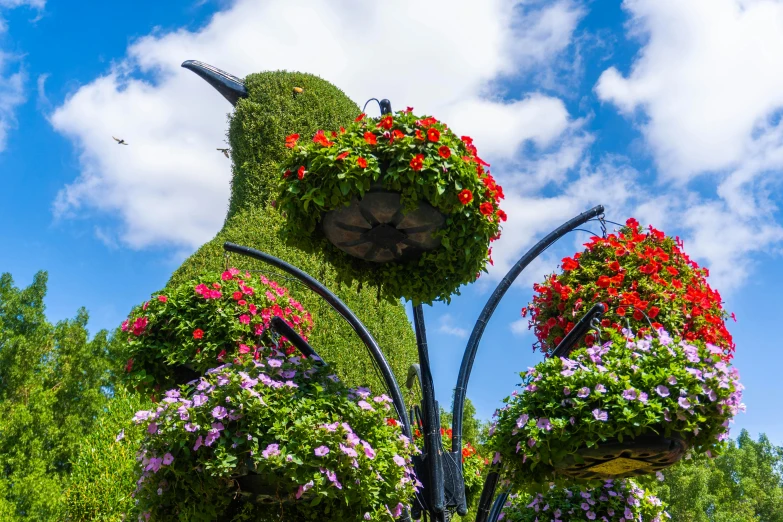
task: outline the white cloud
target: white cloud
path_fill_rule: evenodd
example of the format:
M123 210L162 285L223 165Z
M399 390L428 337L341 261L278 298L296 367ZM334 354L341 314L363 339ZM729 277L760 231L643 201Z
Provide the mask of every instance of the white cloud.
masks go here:
M440 316L438 323L438 331L444 334L461 338L467 338L469 333L465 328L460 327L455 324L455 319L449 314L444 314Z
M40 10L44 9L47 0L0 0L0 7L7 8L13 8L25 6Z
M16 119L15 115L17 107L26 101L24 87L26 76L18 61L14 56L7 54L0 50L0 153L5 149L7 141L8 132L16 123ZM16 72L5 72L10 69L11 64L16 64Z
M529 335L530 331L528 326L529 320L526 318L521 318L509 324L509 327L514 335L518 337L523 337Z
M604 71L595 89L601 99L613 103L626 114L642 113L641 127L654 152L663 177L689 177L703 172L722 171L739 167L777 126L769 123L783 107L783 2L776 0L627 0L622 4L630 14L632 33L645 39L644 44L628 75L624 76L614 67ZM780 141L768 145L779 148Z
M212 18L198 33L182 30L140 38L128 49L128 56L103 76L80 88L51 115L53 127L71 138L79 150L81 176L60 192L54 210L61 216L95 210L120 217L122 227L117 234L121 242L137 248L159 243L192 247L210 238L222 224L229 191L230 164L214 149L223 142L229 105L208 85L178 65L185 59L199 59L240 76L256 71L276 69L300 70L317 74L336 84L358 103L372 97L388 97L396 108L409 105L448 121L456 131L474 135L480 153L488 160L513 158L525 140L541 147L556 146L559 136L573 125L561 101L540 94L506 93L506 100L496 99L488 87L495 79L518 74L553 58L567 46L581 12L575 2L565 1L543 6L519 0L400 1L392 3L371 3L348 0L331 2L239 0ZM130 147L116 147L111 140L112 133L128 140ZM533 48L519 43L536 40L544 34L546 44ZM520 13L537 21L531 25L518 25ZM139 79L140 72L153 81Z
M5 52L0 47L0 153L6 149L8 133L16 124L16 109L26 101L25 91L24 87L27 77L19 56ZM45 6L45 0L0 0L0 15L2 14L2 9L11 9L24 6L42 10ZM0 16L0 35L8 30L7 22Z
M711 283L727 292L740 286L752 268L752 254L776 250L783 239L783 229L776 220L776 198L768 186L780 184L783 167L783 128L780 117L783 112L783 0L627 0L622 4L630 15L629 32L643 43L640 51L626 77L612 66L601 75L595 90L600 98L617 106L627 116L636 120L653 152L661 181L680 181L678 187L660 184L654 188L659 195L638 207L641 216L683 234L688 251L711 269ZM691 190L684 183L702 174L713 174L714 186L704 184Z

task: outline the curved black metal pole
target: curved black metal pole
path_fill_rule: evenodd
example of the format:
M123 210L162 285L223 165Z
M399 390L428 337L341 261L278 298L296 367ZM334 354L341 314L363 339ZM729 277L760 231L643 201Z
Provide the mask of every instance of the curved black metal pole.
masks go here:
M495 492L500 478L500 464L495 464L490 469L487 475L478 504L476 518L476 522L487 522L489 519L491 505L495 496Z
M488 522L497 522L498 519L503 509L505 503L509 495L509 491L505 491L499 495L495 500L491 510L489 514Z
M279 334L285 337L303 354L308 357L316 356L320 360L319 364L325 364L325 363L311 346L289 325L280 316L276 316L271 319L271 327Z
M537 257L556 241L572 230L603 213L605 209L601 204L567 221L541 240L519 259L500 282L485 305L472 331L464 353L455 390L452 417L452 452L461 451L462 443L463 410L467 387L469 378L481 338L488 322L500 301L519 274Z
M591 328L592 321L595 319L600 319L605 311L605 307L603 303L596 303L576 324L566 336L561 341L552 352L552 357L568 357L573 347Z
M424 422L424 455L428 476L428 482L425 486L425 494L428 498L428 507L434 513L442 513L445 508L445 500L442 446L440 431L439 413L435 396L434 385L430 367L423 310L420 303L412 309L418 349L422 395L422 403Z
M379 367L392 399L395 408L403 426L403 430L406 436L412 437L412 433L403 396L392 371L377 342L360 320L356 316L338 297L317 280L305 272L282 260L264 252L229 242L225 242L224 250L244 255L267 263L297 278L310 289L319 295L348 322L369 350Z

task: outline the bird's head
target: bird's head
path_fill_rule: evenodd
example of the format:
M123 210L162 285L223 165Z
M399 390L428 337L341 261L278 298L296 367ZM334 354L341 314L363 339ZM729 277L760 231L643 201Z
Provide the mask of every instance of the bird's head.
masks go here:
M252 74L241 79L204 63L190 60L181 64L208 82L235 107L230 119L228 135L232 153L233 172L231 201L228 214L229 218L240 210L254 206L265 205L274 192L279 173L278 165L289 151L285 146L285 137L296 132L304 139L310 138L318 129L335 130L348 123L359 114L359 107L334 85L314 75L300 72L275 71Z

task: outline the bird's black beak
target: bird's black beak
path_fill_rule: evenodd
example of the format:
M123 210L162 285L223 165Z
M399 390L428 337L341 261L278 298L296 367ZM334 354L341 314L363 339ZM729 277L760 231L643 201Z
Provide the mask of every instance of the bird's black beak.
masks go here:
M240 98L248 97L248 93L243 80L217 68L207 64L194 60L188 60L182 63L182 67L191 70L205 80L226 98L231 104L235 106Z

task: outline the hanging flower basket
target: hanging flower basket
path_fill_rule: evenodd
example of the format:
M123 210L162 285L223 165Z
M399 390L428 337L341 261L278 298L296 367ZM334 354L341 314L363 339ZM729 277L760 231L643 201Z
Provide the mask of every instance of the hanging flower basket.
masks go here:
M722 348L726 362L733 356L734 342L724 323L729 316L723 309L720 294L707 283L708 270L700 267L683 252L680 239L670 237L652 227L646 233L632 217L617 234L591 238L584 251L562 260L562 273L549 275L543 283L534 285L535 294L530 305L522 310L522 316L530 315L530 324L544 352L551 353L570 329L593 303L604 302L607 308L601 325L617 329L629 328L643 336L656 328L663 328L690 341L698 339ZM578 343L582 346L588 344L592 337L588 335Z
M136 412L135 419L147 431L139 455L140 475L136 494L141 512L156 520L222 520L238 501L255 504L254 510L266 506L285 520L331 520L362 521L367 519L392 521L401 514L415 494L416 481L410 461L416 447L403 435L398 423L387 420L395 415L387 396L372 397L367 389L350 390L335 377L331 368L297 356L287 358L283 351L264 349L258 359L236 365L226 364L210 370L195 384L167 391L157 410Z
M629 521L660 522L671 519L661 500L642 489L633 480L607 480L600 486L593 488L572 487L568 488L551 486L547 491L529 495L511 495L503 510L503 519L507 522L531 522L555 520L559 521L580 522L602 521L607 522L625 522Z
M163 389L197 379L207 369L235 359L258 357L263 347L278 346L289 355L297 350L283 338L277 339L269 328L272 317L280 316L300 335L306 339L312 327L312 316L296 301L288 295L287 289L261 275L241 274L239 270L233 268L221 274L208 274L156 296L133 311L130 316L122 325L122 331L127 333L126 356L126 373L132 385L144 390Z
M654 337L638 338L630 332L621 333L610 329L605 332L609 339L606 343L576 350L567 358L549 358L523 374L522 392L505 399L506 406L498 411L490 444L504 464L510 479L518 484L539 483L562 478L591 479L624 477L648 474L670 466L682 457L686 449L699 454L719 451L719 442L728 438L728 423L742 406L738 372L721 359L723 351L714 345L671 337L661 328Z
M507 216L497 205L503 197L502 188L496 183L468 137L459 138L442 123L431 117L417 117L409 109L374 119L361 114L351 126L329 133L319 131L308 143L300 144L297 133L288 137L287 144L293 151L282 167L278 204L287 217L283 232L293 243L308 249L325 249L333 254L332 258L344 280L378 285L385 296L393 299L404 298L419 302L446 301L463 284L472 283L491 260L490 242L500 236L500 224Z

